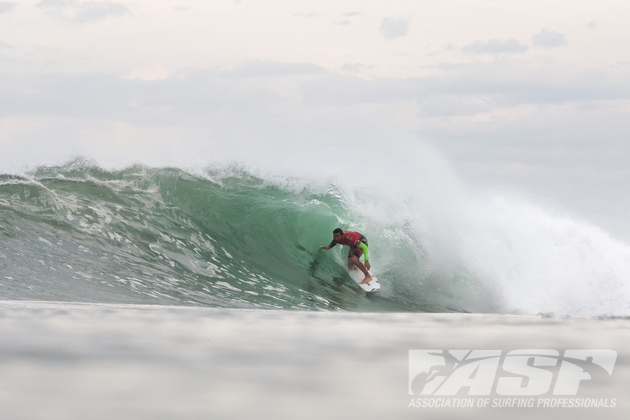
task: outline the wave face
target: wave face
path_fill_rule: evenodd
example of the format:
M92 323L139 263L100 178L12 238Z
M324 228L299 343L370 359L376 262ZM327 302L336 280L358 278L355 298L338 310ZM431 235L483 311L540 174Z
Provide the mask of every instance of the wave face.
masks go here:
M178 169L162 169L137 166L111 172L77 159L64 166L39 168L26 175L0 176L0 297L4 299L212 306L216 307L370 311L550 312L573 315L629 315L627 246L613 241L597 229L549 216L537 209L495 201L489 204L467 203L464 214L448 207L431 211L409 196L397 202L385 191L364 189L359 194L331 183L319 186L291 179L265 179L239 167L216 167L196 176ZM345 268L345 255L340 246L325 252L318 247L330 243L332 230L339 226L363 232L369 239L374 271L383 285L379 295L366 295L352 282Z
M2 297L8 299L55 300L132 303L193 304L221 307L374 310L437 310L441 308L418 302L367 296L354 285L343 266L340 247L327 253L318 248L330 242L332 230L348 216L343 197L332 187L320 193L282 189L237 168L211 171L204 176L194 176L177 169L153 169L137 166L120 171L109 172L81 161L76 161L62 167L39 168L28 176L3 176L0 180L0 214Z

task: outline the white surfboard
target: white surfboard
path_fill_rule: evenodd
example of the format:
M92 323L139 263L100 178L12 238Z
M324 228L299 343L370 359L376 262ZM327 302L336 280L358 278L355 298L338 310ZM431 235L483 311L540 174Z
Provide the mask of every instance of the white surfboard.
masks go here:
M364 290L367 292L375 292L380 290L380 284L377 279L373 274L371 281L367 283L361 284L361 282L365 277L363 273L360 270L356 269L354 270L350 270L349 273L350 277Z

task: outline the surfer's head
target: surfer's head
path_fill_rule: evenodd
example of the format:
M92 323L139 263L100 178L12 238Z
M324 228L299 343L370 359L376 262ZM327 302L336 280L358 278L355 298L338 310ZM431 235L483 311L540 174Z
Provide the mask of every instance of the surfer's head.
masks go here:
M335 228L337 229L333 230L333 236L335 241L337 241L341 240L343 234L343 230L340 228Z

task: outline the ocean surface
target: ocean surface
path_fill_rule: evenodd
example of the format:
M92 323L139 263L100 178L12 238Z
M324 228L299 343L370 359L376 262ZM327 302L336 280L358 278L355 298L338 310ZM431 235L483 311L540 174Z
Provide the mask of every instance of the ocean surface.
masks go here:
M589 224L514 197L474 194L445 183L410 183L396 173L367 187L353 179L299 177L265 173L240 165L215 165L199 171L133 165L115 171L78 158L66 164L0 175L0 417L10 419L332 418L562 418L627 418L630 312L630 247ZM609 349L618 354L612 375L596 368L589 377L582 376L579 397L605 401L607 408L410 408L410 351L420 349L519 351L563 352L568 349ZM373 271L383 285L380 293L366 294L349 278L342 246L325 252L318 247L329 244L335 227L360 231L368 237ZM558 377L559 362L547 374Z
M630 367L627 348L630 337L630 322L627 318L607 319L562 318L525 315L392 313L226 309L155 305L83 304L13 301L0 303L0 414L3 419L39 419L64 420L128 418L139 419L308 419L421 419L591 419L600 416L607 419L627 419L630 408L628 400ZM612 349L618 356L611 376L598 366L583 367L588 376L582 380L575 396L554 396L550 392L519 399L532 398L533 407L492 407L493 402L520 398L498 394L469 395L466 388L453 398L474 400L475 407L411 407L411 402L423 396L409 394L409 351L424 349L468 349L508 351L533 348L562 353L567 349ZM539 398L562 402L562 398L596 401L600 408L539 407ZM559 366L545 366L536 370L557 377ZM488 397L490 404L477 408L477 402Z

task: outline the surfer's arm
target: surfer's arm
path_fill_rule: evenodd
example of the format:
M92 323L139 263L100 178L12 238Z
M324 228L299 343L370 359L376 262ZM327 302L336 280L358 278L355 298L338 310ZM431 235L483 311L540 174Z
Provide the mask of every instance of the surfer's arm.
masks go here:
M365 263L364 264L366 269L370 271L371 267L369 260L368 247L365 243L361 242L357 247L361 249L362 250L364 255L364 259Z
M369 260L368 248L366 244L362 242L356 247L363 251L364 257L365 262L368 262Z
M336 241L333 240L329 245L330 246L325 246L319 247L322 249L328 250L332 248L337 244Z

